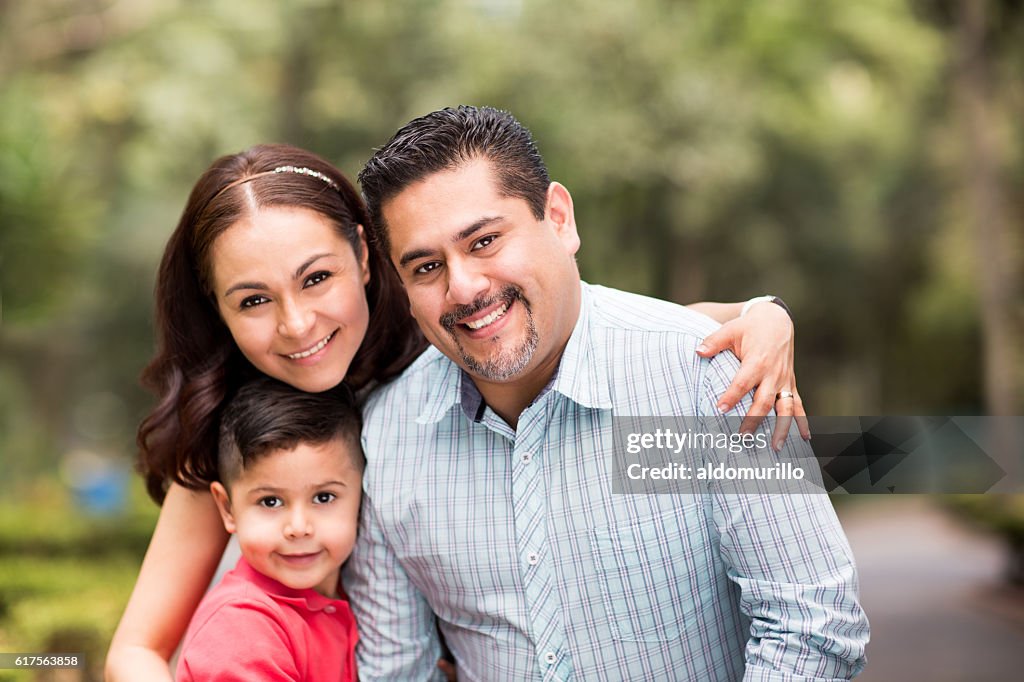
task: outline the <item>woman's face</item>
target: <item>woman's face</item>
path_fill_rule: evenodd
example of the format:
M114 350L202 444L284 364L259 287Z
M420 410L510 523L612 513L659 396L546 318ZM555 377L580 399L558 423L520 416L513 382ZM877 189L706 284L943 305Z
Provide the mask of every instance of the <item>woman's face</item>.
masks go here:
M368 327L369 312L364 288L370 279L366 247L361 228L359 255L328 219L313 210L295 207L263 208L231 226L214 240L210 255L214 296L221 316L242 353L260 371L304 391L319 392L337 385L344 377Z

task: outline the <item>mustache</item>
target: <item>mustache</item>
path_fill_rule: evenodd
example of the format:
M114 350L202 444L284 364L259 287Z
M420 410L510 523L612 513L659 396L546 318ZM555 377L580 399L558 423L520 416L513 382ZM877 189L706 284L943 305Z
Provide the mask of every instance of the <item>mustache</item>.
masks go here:
M514 285L507 285L494 296L486 298L480 298L469 304L459 306L439 318L440 325L449 332L453 332L459 320L475 314L499 302L510 303L516 299L525 304L527 303L521 289Z

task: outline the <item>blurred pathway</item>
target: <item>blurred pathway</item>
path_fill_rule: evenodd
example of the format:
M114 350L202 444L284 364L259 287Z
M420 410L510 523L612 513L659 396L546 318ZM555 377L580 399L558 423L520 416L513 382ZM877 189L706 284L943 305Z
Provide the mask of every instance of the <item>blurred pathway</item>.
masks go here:
M1024 592L1004 585L1005 550L1001 543L955 518L926 497L898 496L855 499L838 510L853 549L860 573L862 602L873 627L866 671L857 679L864 682L964 681L979 682L1023 679L1021 654L1024 649Z

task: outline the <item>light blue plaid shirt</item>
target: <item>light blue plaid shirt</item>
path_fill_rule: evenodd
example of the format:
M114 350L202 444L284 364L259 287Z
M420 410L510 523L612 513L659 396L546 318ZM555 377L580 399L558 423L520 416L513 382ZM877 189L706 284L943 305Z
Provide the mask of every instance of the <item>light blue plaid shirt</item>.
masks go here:
M788 680L849 678L862 669L869 625L857 599L857 579L850 549L826 495L629 495L612 493L612 417L624 415L717 415L715 404L739 365L730 353L706 361L694 354L697 343L714 329L713 322L680 306L583 283L581 314L551 384L521 415L515 431L486 406L466 374L434 348L428 349L399 379L372 396L365 413L365 498L357 546L346 568L345 582L359 625L358 663L361 680L440 679L435 666L440 652L434 613L457 661L460 680Z

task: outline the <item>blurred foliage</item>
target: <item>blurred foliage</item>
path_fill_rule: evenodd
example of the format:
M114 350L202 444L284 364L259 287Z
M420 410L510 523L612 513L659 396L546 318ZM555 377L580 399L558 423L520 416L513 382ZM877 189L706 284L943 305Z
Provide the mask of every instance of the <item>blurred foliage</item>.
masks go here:
M945 497L946 506L1001 536L1007 545L1008 557L1006 576L1009 581L1024 587L1024 495L958 495Z
M800 391L815 414L977 414L993 408L983 370L991 337L985 312L998 306L1019 337L1024 325L1022 263L1024 152L1024 1L985 0L978 49L965 51L964 4L953 0L763 0L669 1L410 0L394 3L311 0L36 0L0 3L0 492L57 470L68 451L85 450L126 463L133 458L134 429L149 403L135 379L152 351L151 294L156 264L193 182L213 158L264 141L285 141L309 148L336 162L349 176L404 122L435 108L464 102L509 109L532 129L553 174L573 191L583 243L579 263L586 279L675 300L741 300L767 291L784 297L797 315ZM972 182L980 176L965 109L968 57L984 67L987 131L993 141L985 183L1002 201L1002 264L984 261ZM3 542L37 542L33 556L76 556L82 547L115 544L108 530L65 528L20 534L3 509ZM1021 413L1024 366L1019 347L996 370L1017 388L1003 413ZM996 302L982 283L993 272L1002 277L1003 297ZM41 573L43 568L20 563L19 572Z
M87 663L83 679L100 680L105 651L130 593L156 519L157 510L145 494L140 481L134 481L129 509L117 516L93 518L85 514L60 484L41 480L0 501L0 652L25 652L84 653ZM36 679L27 671L0 671L0 682Z

